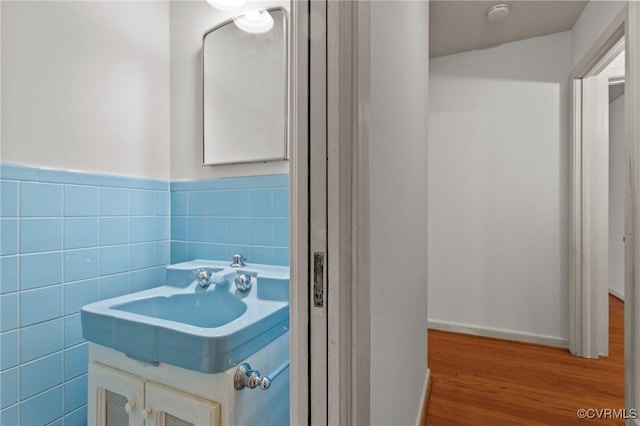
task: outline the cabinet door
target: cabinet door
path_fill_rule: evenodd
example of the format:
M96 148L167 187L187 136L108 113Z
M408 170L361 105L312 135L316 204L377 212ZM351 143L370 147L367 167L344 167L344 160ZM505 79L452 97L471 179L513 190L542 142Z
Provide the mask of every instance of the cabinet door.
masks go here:
M88 423L97 426L144 426L144 419L142 415L144 407L144 379L99 364L91 363L89 367L88 390Z
M147 382L145 393L145 409L148 414L146 426L220 426L220 404L204 399L158 384L151 382Z

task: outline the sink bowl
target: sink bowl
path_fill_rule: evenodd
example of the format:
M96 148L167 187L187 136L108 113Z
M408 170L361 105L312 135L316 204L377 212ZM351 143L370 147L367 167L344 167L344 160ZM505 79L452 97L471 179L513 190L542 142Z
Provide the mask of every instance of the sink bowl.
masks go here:
M179 294L144 298L112 306L112 309L128 312L155 318L168 320L205 328L219 327L236 319L246 312L248 306L228 291L222 287L221 291L209 291L187 294Z
M231 282L213 284L205 290L197 285L194 271L199 268L222 269L228 267L228 263L209 261L193 261L171 266L167 269L167 285L86 305L82 308L81 316L84 339L119 351L134 359L156 365L162 362L191 370L207 373L216 373L235 366L288 330L289 312L288 303L289 268L255 264L237 269L237 274L246 273L254 276L254 284L247 294L239 293Z

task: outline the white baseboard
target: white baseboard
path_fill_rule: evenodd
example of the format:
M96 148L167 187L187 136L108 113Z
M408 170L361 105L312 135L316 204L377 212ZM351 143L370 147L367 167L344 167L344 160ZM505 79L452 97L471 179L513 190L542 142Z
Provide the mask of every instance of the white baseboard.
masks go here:
M615 290L611 289L609 289L609 293L621 300L624 301L624 296Z
M421 419L422 421L422 417L424 410L428 407L425 407L427 393L429 388L430 376L430 371L427 367L423 388L422 394L420 400L420 404L417 418L416 422L416 426L422 426Z
M521 342L532 343L564 348L569 348L569 340L551 336L540 335L508 330L464 324L435 320L428 320L428 328L438 330L487 337L496 338Z

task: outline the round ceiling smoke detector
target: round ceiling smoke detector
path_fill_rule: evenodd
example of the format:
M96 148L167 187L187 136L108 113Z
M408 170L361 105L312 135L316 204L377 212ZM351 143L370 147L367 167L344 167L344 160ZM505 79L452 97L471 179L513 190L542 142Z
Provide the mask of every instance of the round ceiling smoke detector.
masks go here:
M508 17L509 11L509 6L505 4L499 4L490 8L487 15L487 21L490 23L500 22L504 20Z

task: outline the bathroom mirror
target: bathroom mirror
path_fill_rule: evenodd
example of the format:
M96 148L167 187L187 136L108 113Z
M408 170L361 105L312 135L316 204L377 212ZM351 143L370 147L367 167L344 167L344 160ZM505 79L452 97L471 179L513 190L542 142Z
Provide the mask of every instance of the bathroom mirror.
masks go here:
M287 23L285 10L280 7L257 11L251 11L215 27L204 35L203 46L203 165L212 165L283 160L288 158L287 133L288 98L287 49Z

